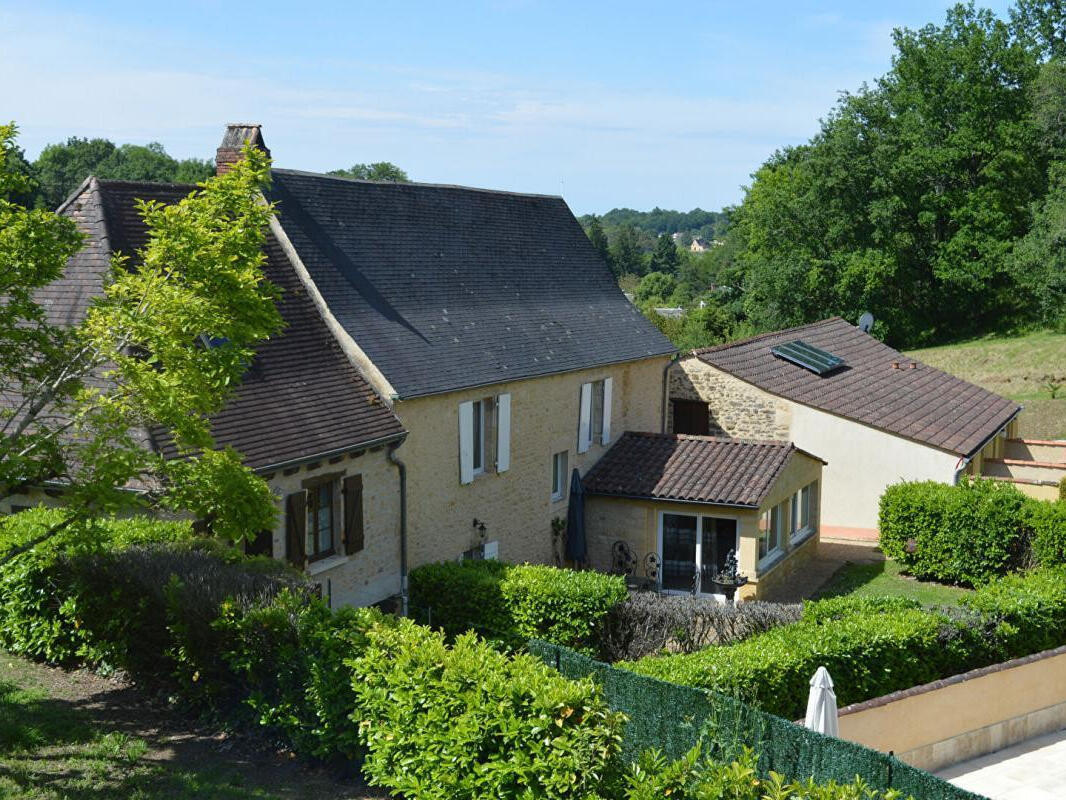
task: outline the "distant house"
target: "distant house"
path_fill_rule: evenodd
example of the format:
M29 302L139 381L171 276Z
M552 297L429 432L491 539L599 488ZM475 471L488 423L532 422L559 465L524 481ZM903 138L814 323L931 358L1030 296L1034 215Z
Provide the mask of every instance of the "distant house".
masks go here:
M689 247L690 252L699 253L705 252L710 249L711 245L703 239L696 237L694 237Z
M951 483L962 473L978 471L981 460L1000 453L1007 437L1012 436L1021 407L1013 402L903 355L842 319L832 319L692 352L672 367L669 384L671 404L669 429L673 432L788 441L827 460L823 478L821 517L823 534L876 538L879 497L888 485L904 480L931 479Z

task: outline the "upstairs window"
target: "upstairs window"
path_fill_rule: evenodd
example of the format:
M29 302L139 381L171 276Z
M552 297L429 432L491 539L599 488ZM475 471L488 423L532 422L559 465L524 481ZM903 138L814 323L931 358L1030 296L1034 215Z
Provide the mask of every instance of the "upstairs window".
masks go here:
M307 491L307 521L305 539L305 554L308 560L314 560L335 554L334 532L333 481L327 481Z
M594 441L604 445L609 444L611 436L611 419L613 384L612 378L607 378L599 381L582 384L579 399L578 453L583 453L589 450Z
M553 455L552 460L552 486L551 497L552 501L560 501L564 500L566 496L567 480L567 467L568 455L567 451L562 451Z
M511 397L509 393L459 404L459 442L460 484L471 483L477 476L493 470L501 474L509 469L510 451Z

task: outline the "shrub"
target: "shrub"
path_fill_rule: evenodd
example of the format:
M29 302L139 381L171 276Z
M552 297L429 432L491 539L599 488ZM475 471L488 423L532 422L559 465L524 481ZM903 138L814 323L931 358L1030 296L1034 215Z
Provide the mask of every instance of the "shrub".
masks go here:
M367 750L364 773L372 783L421 800L476 798L580 798L590 796L608 776L620 748L622 716L609 710L598 688L590 680L570 681L528 655L505 656L472 635L460 635L449 648L442 634L404 620L394 627L375 627L367 632L368 644L363 653L350 661L356 710L353 715Z
M917 577L949 582L976 585L1019 566L1027 536L1025 508L1028 499L1012 485L999 481L966 479L954 486L933 481L900 483L889 487L881 497L879 522L881 546L887 556L898 561L909 572ZM907 540L913 540L915 546L911 553Z
M680 759L670 762L657 751L645 752L626 774L624 800L660 800L666 796L674 800L702 800L706 798L729 798L733 800L882 800L898 800L900 793L892 790L883 793L869 789L859 777L851 784L842 785L832 781L819 785L812 780L788 782L785 777L773 772L761 779L757 772L758 756L748 748L732 763L720 763L703 756L698 745Z
M529 638L539 638L586 652L594 652L596 633L607 613L627 598L624 578L591 571L576 571L536 565L513 565L491 560L431 564L412 570L410 577L410 603L415 619L441 629L451 638L470 630L513 649L521 648Z
M711 689L750 700L765 710L793 719L803 715L810 677L819 665L831 672L841 704L850 704L977 668L1066 644L1066 567L1008 576L990 583L964 598L962 608L923 608L909 599L843 596L805 604L802 620L725 647L711 647L692 654L651 657L621 665L636 672L680 684Z
M1064 476L1059 480L1058 493L1058 497L1061 502L1066 502L1066 476Z
M1030 499L1026 507L1028 528L1031 532L1031 546L1033 557L1038 564L1045 566L1052 566L1066 564L1066 502L1046 502Z
M661 595L648 592L633 594L607 614L599 635L599 657L605 661L633 660L664 651L690 653L712 644L729 644L776 627L796 621L800 618L802 606L749 601L738 605L723 604L711 598L688 595Z

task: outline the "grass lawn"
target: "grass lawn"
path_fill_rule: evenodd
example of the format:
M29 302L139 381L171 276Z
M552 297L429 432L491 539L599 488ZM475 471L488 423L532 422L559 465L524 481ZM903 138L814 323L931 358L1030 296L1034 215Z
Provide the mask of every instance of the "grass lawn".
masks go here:
M954 344L912 351L907 354L921 361L1012 399L1026 407L1020 418L1020 432L1023 437L1050 439L1066 438L1066 334L1039 332L1015 337L990 337ZM1045 388L1046 376L1057 378L1063 386L1054 400L1049 390Z
M901 574L899 565L891 560L873 563L845 564L818 593L816 597L829 597L850 594L864 596L901 596L910 598L927 605L954 605L972 590L929 582L922 582Z
M0 651L0 796L9 800L79 800L171 798L204 798L208 800L323 798L330 800L358 800L366 794L357 788L357 780L337 778L303 766L286 755L273 752L242 752L240 744L215 732L200 731L174 713L152 705L131 686L83 671L71 672L45 667Z

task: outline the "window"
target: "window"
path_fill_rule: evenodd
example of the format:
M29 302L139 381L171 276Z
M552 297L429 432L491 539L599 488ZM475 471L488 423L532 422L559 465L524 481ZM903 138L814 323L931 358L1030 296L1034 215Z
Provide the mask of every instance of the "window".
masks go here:
M484 401L475 401L473 404L473 470L475 475L480 474L484 472L484 452L485 424Z
M492 471L500 473L509 470L510 454L510 424L511 412L510 393L459 404L459 436L460 482L464 484L472 482L476 476Z
M560 501L566 498L567 478L567 467L568 455L567 451L562 451L553 455L552 460L552 488L551 499L554 501Z
M805 486L794 495L792 499L793 520L792 525L792 543L801 542L814 532L817 526L816 501L817 495L817 480Z
M709 408L708 403L700 401L682 400L672 400L673 418L673 434L709 435Z
M763 514L759 522L759 556L760 562L781 552L784 540L789 509L789 500L776 505Z
M611 436L611 421L613 378L606 378L599 381L582 384L580 394L578 448L579 453L587 452L594 441L604 445L609 444Z
M313 560L334 554L334 538L333 481L327 481L307 490L306 502L307 520L305 539L305 554L308 560Z

